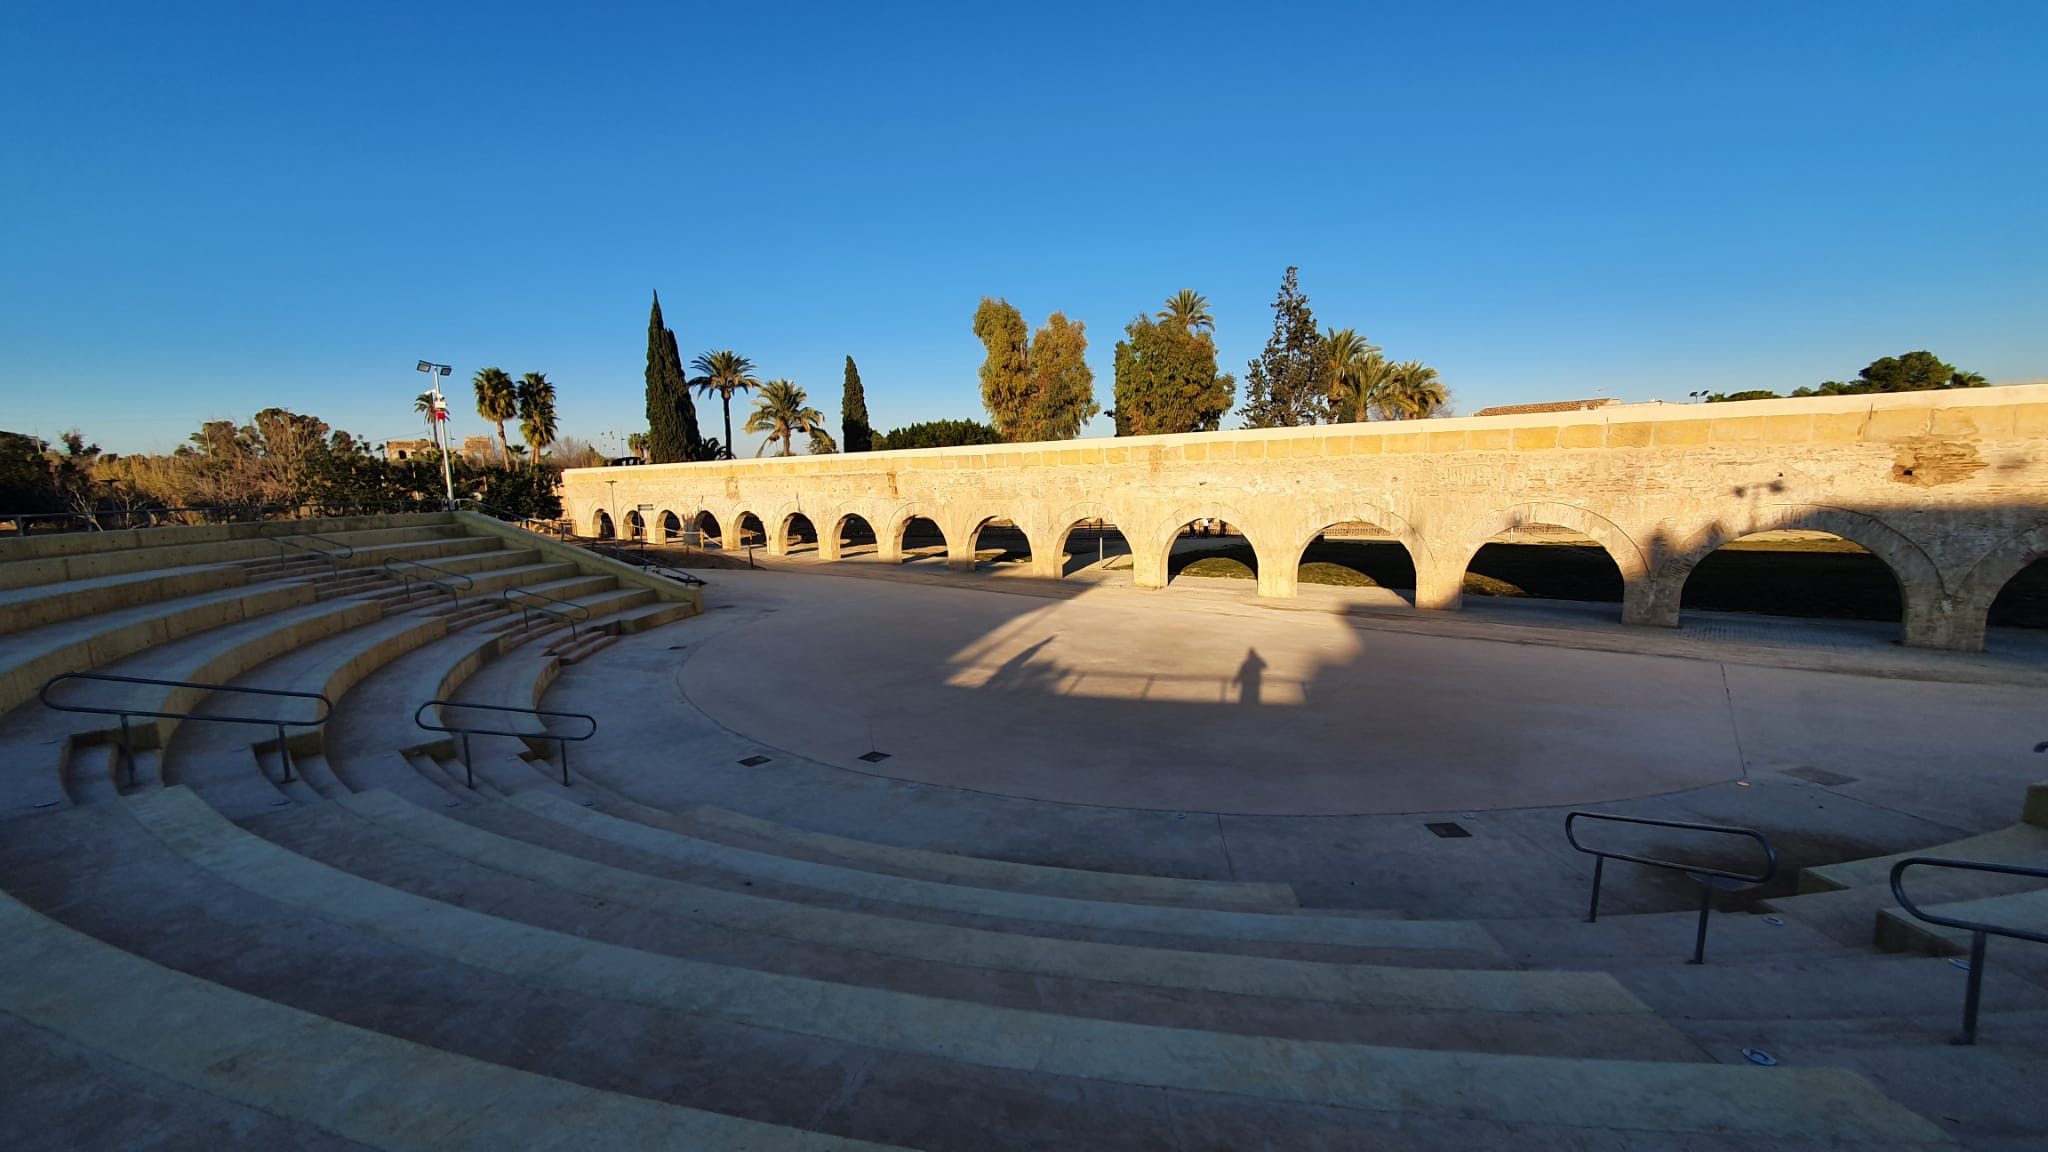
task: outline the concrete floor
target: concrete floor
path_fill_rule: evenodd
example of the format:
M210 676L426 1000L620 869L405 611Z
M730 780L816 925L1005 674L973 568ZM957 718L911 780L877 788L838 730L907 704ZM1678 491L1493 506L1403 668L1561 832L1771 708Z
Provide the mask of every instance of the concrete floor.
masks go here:
M1182 580L1165 592L936 573L860 580L786 571L710 571L706 617L625 641L594 665L569 669L550 693L549 706L604 712L605 726L578 761L611 785L661 807L707 801L812 828L921 847L1080 867L1294 883L1306 903L1448 917L1552 916L1580 908L1590 864L1562 840L1565 805L1759 827L1777 841L1786 883L1798 867L1933 845L2015 821L2026 784L2041 778L2038 669L1976 657L1871 646L1769 646L1614 628L1527 627L1490 618L1367 614L1259 602L1235 581ZM1660 872L1609 873L1614 910L1685 908L1694 890ZM1439 840L1422 826L1448 818L1472 836ZM1944 669L1976 683L1930 679Z

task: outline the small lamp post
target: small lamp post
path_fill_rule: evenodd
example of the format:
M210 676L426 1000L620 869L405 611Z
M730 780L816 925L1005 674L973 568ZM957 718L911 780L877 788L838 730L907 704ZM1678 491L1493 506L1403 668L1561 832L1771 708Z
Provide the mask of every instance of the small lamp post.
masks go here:
M436 444L440 451L447 508L451 512L455 510L455 502L452 489L452 476L445 424L449 417L446 400L439 383L452 373L451 366L421 360L417 364L417 370L429 374L433 409L432 413L436 438Z

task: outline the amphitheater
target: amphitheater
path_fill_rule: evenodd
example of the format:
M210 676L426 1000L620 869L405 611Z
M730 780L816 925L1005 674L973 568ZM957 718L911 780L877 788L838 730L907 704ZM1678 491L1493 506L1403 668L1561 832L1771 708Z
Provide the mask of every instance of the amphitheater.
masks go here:
M1963 393L1303 430L571 472L568 540L472 510L0 538L0 814L0 1143L8 1148L2039 1149L2048 1128L2048 946L1955 923L2048 932L2048 760L2038 755L2048 652L2027 632L1986 625L2000 589L2048 545L2048 388ZM1896 625L1776 624L1683 608L1687 573L1730 539L1780 529L1827 530L1862 544L1898 577ZM1583 535L1616 558L1620 606L1478 605L1459 578L1486 540L1546 524ZM1409 554L1415 588L1342 593L1296 582L1302 550L1344 524ZM1212 519L1257 553L1257 582L1169 578ZM627 529L710 542L722 565L679 571L589 539ZM999 572L976 549L984 530L1014 531L1027 557ZM1121 529L1127 567L1076 545L1075 524ZM1925 856L2020 871L1913 866L1899 902L1893 865ZM905 539L930 521L931 563Z

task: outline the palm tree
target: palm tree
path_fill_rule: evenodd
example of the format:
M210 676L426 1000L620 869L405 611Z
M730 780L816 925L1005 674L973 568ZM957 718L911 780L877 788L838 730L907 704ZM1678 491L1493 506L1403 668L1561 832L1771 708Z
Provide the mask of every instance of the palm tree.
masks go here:
M1365 421L1375 391L1384 383L1384 361L1378 358L1379 349L1350 328L1339 330L1331 328L1319 342L1330 398L1337 413L1353 421Z
M1448 391L1439 379L1437 371L1417 361L1412 360L1393 366L1384 397L1379 406L1383 414L1394 419L1419 419L1429 417L1448 402Z
M779 455L792 455L793 435L798 432L806 433L813 439L814 451L819 446L836 447L826 429L823 415L809 406L806 392L787 379L777 379L761 384L754 410L743 427L743 431L750 433L767 431L769 435L757 452L758 457L769 445L779 441L783 446Z
M730 402L734 392L751 390L761 385L753 375L756 366L747 358L729 349L707 352L694 359L689 367L699 375L688 382L702 394L718 394L723 402L725 435L720 452L721 458L732 459L732 430Z
M520 428L533 460L537 464L546 448L555 442L558 432L555 408L555 389L542 372L526 372L515 388Z
M1191 335L1199 335L1206 331L1213 331L1214 325L1206 297L1191 289L1182 289L1166 300L1166 308L1155 314L1155 319L1181 326Z
M519 411L518 391L514 381L501 368L491 367L478 371L473 378L478 413L485 421L495 424L501 445L501 462L509 468L510 452L505 432L505 422L517 418Z
M416 398L414 407L415 412L422 415L428 432L428 440L435 440L436 423L434 413L434 393L430 391L421 393Z

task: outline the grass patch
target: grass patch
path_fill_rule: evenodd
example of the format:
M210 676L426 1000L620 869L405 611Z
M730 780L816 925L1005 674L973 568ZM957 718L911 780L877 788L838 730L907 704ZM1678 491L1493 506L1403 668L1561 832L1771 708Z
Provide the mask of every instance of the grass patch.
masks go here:
M1356 587L1377 587L1382 586L1372 576L1342 564L1323 561L1310 561L1302 564L1298 571L1298 582L1310 584Z
M1255 579L1255 570L1239 559L1223 555L1213 555L1197 559L1180 568L1177 574L1210 578Z
M1468 572L1463 579L1463 590L1464 594L1504 597L1527 597L1531 594L1514 584L1476 572Z

